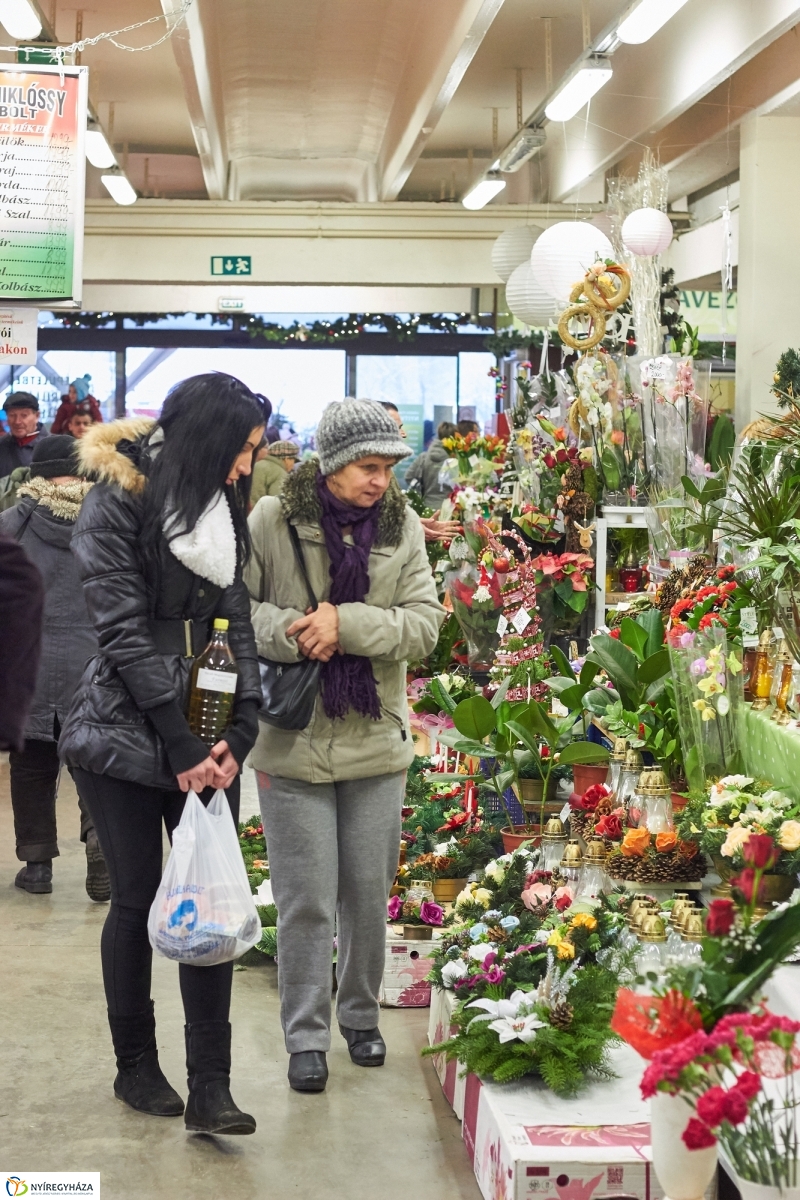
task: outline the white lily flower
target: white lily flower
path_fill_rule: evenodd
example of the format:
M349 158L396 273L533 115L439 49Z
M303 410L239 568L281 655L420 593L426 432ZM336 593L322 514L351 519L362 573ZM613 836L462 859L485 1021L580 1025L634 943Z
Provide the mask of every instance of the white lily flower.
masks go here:
M467 1008L483 1008L487 1014L475 1018L483 1020L491 1018L511 1018L516 1017L523 1003L527 1003L530 999L529 994L518 989L508 998L497 1001L486 998L473 1001L466 1005Z
M532 1014L527 1016L503 1017L492 1021L487 1027L498 1033L500 1043L505 1043L514 1040L519 1040L527 1044L534 1040L538 1029L544 1027L545 1023Z

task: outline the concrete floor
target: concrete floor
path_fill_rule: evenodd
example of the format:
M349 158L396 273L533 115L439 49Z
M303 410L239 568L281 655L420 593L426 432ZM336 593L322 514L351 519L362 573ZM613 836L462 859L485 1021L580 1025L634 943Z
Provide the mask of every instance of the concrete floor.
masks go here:
M444 1100L431 1064L418 1056L426 1038L428 1010L385 1010L380 1023L390 1051L384 1069L366 1071L352 1065L337 1031L329 1061L331 1076L326 1093L308 1097L290 1091L286 1079L287 1061L279 1025L276 969L272 965L235 971L233 993L233 1095L242 1108L255 1114L259 1128L253 1137L221 1139L185 1134L182 1121L146 1117L117 1102L113 1095L114 1062L106 1020L98 944L107 906L91 903L84 890L85 860L79 838L78 810L72 782L65 772L58 807L61 855L54 863L54 890L51 896L32 896L13 887L16 869L6 755L0 756L0 945L3 959L0 1022L0 1171L100 1171L103 1200L209 1200L213 1198L331 1200L477 1200L479 1194L460 1136L460 1126ZM156 958L154 984L161 1062L171 1083L186 1096L182 1017L175 964ZM242 814L258 811L251 773L247 772Z

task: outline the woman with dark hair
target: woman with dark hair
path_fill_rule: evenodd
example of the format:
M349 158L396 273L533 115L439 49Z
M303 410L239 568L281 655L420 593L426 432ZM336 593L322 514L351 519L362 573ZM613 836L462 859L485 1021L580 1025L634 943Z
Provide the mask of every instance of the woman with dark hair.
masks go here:
M238 818L240 768L256 739L260 683L247 591L240 576L250 550L247 520L250 473L270 413L263 401L230 375L212 373L184 380L167 396L159 421L123 420L93 427L78 443L80 470L96 482L83 505L72 540L87 603L99 640L99 654L88 663L61 735L60 747L93 818L111 879L111 909L102 934L101 953L110 1027L117 1060L116 1097L151 1115L178 1116L185 1107L160 1070L156 1048L147 917L162 874L162 820L170 835L180 819L186 793L192 788L206 804L217 788L225 788L234 820ZM189 1097L185 1112L186 1129L214 1133L254 1133L255 1120L235 1106L229 1090L231 1037L229 1011L233 963L199 967L183 964L178 969L185 1014ZM214 617L229 620L229 643L239 669L232 722L218 743L210 748L191 732L185 714L192 661L207 645Z

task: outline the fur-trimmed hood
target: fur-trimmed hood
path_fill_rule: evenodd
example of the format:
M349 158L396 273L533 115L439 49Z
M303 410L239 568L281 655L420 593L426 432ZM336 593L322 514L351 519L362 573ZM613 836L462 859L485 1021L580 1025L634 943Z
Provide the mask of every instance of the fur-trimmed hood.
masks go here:
M317 460L311 460L302 464L287 476L280 495L281 505L286 518L294 523L321 525L322 511L316 491L316 478L319 468ZM375 547L398 547L402 539L407 507L405 498L394 477L380 504L380 511Z
M129 493L140 494L143 490L146 477L137 464L138 456L134 448L157 424L150 418L126 418L107 423L95 423L78 442L79 472L97 482L115 483Z

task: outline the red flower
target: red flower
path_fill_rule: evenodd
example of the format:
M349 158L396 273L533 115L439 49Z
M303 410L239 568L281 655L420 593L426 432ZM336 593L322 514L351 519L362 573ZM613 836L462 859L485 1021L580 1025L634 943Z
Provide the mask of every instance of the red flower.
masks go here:
M645 728L644 724L640 722L638 726L638 738L643 739L645 735Z
M727 1106L728 1094L722 1087L713 1086L698 1099L696 1107L697 1116L705 1125L713 1127L719 1126L727 1114Z
M612 628L609 632L609 636L617 640L620 638L620 632L619 628Z
M748 1100L741 1092L734 1087L726 1096L724 1111L724 1117L730 1124L734 1125L739 1124L744 1121L748 1114L749 1109Z
M735 573L736 569L735 565L729 564L719 568L716 573L718 578L721 580L728 580L732 578Z
M656 1093L655 1084L667 1077L667 1066L671 1072L675 1068L674 1058L677 1050L690 1052L687 1062L696 1057L696 1049L690 1045L694 1035L703 1039L701 1014L691 1000L676 990L671 990L663 997L649 997L621 988L618 995L610 1027L645 1058L651 1059L658 1053L659 1063L654 1062L642 1081L642 1093L645 1098ZM652 1084L652 1091L646 1092L645 1087ZM669 1055L669 1062L663 1061Z
M748 1101L752 1100L757 1096L761 1089L761 1077L753 1071L745 1071L739 1076L736 1086L737 1091Z
M404 820L409 817L414 813L414 808L410 806L404 806L401 810L401 815Z
M733 925L735 913L735 906L733 901L729 899L715 899L710 903L706 919L706 931L710 936L723 937L728 935Z
M746 866L762 870L766 870L775 865L778 855L777 849L773 838L767 834L751 834L742 847L743 856Z
M708 1126L692 1117L682 1135L682 1139L689 1150L698 1150L708 1148L716 1144L716 1138Z
M601 800L611 794L609 789L604 784L595 784L588 788L581 797L579 807L583 810L589 812L594 812Z
M555 468L556 464L556 457L552 454L549 453L544 456L544 462L547 467L551 469Z
M710 596L718 596L718 589L715 587L701 587L694 596L694 602L698 603Z
M456 814L452 817L442 826L437 828L437 832L452 830L463 826L469 822L472 814L468 812L462 812Z
M698 630L705 630L715 624L727 625L727 624L723 619L712 613L706 613L700 620L698 626Z
M670 618L676 620L684 613L695 607L695 601L691 598L685 598L676 602L670 611Z
M554 903L557 911L562 912L571 906L572 902L572 898L567 892L559 897L556 898Z
M543 745L540 750L540 756L543 760L549 758L550 754L550 749L548 745Z
M739 875L730 879L730 884L731 888L739 892L741 895L745 904L751 904L753 900L755 883L755 869L748 867L741 871ZM761 891L763 885L760 885L759 891Z
M556 459L557 463L562 464L568 461L568 454L564 448L559 448L556 452Z
M622 837L622 824L620 816L615 813L604 815L597 823L594 831L596 835L613 840L620 840Z

